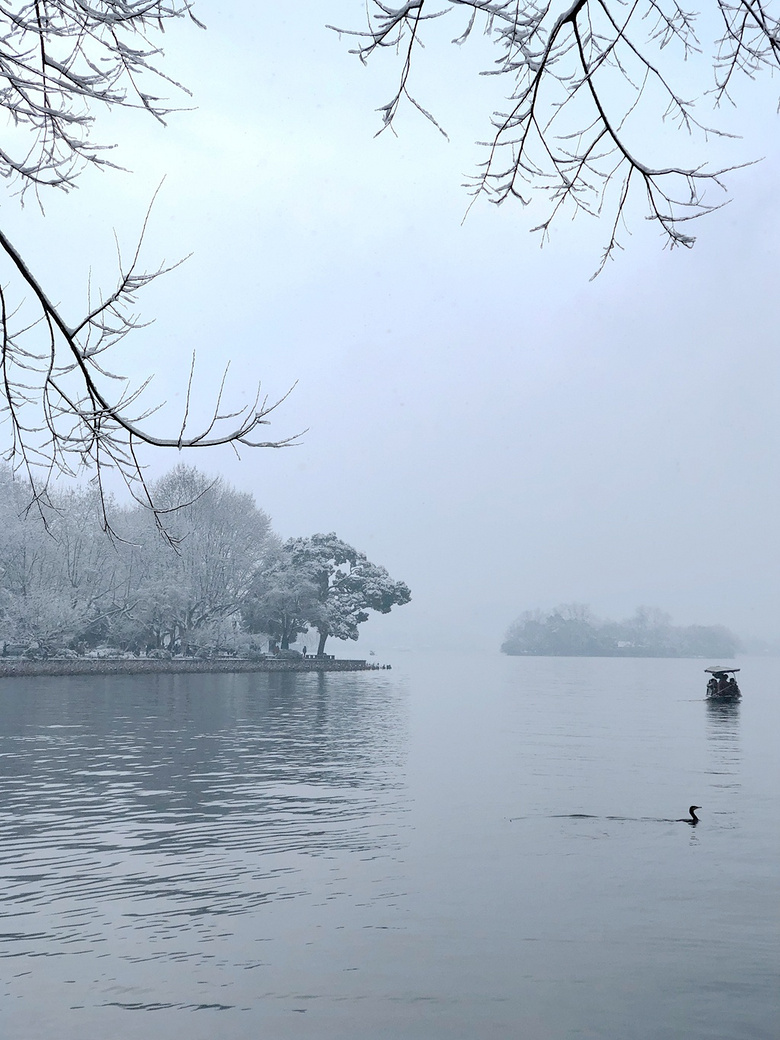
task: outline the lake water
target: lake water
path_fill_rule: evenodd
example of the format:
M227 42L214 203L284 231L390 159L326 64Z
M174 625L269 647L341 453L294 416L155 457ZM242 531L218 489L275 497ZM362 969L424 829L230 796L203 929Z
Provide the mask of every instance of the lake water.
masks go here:
M151 1040L408 1038L412 1040L608 1038L612 1040L773 1040L778 1034L778 916L780 660L744 660L741 705L716 708L704 702L704 662L396 655L392 672L0 680L0 1027L7 1040ZM692 802L703 807L697 828L676 821Z

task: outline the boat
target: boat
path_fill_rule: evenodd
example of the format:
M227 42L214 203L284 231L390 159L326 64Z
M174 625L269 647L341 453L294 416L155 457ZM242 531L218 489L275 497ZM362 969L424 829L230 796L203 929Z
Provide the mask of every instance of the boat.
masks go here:
M707 699L724 702L737 700L741 699L741 693L734 674L740 672L740 668L725 668L721 666L712 666L704 669L710 676L707 685Z

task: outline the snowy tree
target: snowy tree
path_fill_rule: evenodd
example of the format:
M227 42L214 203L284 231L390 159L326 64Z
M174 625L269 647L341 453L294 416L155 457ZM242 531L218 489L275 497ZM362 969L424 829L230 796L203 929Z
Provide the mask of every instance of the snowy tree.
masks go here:
M50 493L37 510L30 507L30 488L7 467L0 466L0 640L51 642L57 645L103 643L125 649L185 649L216 639L224 645L227 634L240 629L240 607L258 568L278 543L266 514L257 507L251 495L237 491L220 478L212 479L195 469L180 465L150 487L167 516L168 538L161 538L153 513L139 505L123 509L92 485ZM104 510L121 538L107 539L102 530Z
M221 478L212 479L191 466L179 465L150 488L159 510L164 510L168 539L161 539L149 512L140 507L134 511L121 533L128 544L124 614L137 621L152 646L186 649L194 631L223 620L238 617L241 604L266 553L276 544L267 514L258 508L250 494L236 491Z
M101 526L103 510L114 509L112 501L102 501L98 492L92 487L70 489L49 496L39 510L30 510L30 488L15 478L9 468L1 467L0 472L0 618L4 638L64 645L81 636L93 626L98 625L115 611L114 590L121 574L121 559L115 546L103 536Z
M284 544L283 551L289 562L288 566L305 582L316 590L316 598L312 601L304 619L319 635L317 655L323 656L327 637L357 640L359 625L368 620L370 610L387 614L393 606L407 604L412 596L406 583L392 580L384 568L369 562L366 556L332 534L315 534L311 537L291 539Z
M256 572L250 589L242 604L242 615L246 626L250 632L261 632L267 635L283 649L288 649L298 636L306 633L313 618L318 616L320 608L318 587L309 571L296 564L284 546L269 555L266 562Z

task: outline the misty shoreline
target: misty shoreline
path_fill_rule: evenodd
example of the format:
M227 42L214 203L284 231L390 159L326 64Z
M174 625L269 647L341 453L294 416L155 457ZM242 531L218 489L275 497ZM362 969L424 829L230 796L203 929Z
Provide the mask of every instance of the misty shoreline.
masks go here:
M735 653L692 654L683 652L677 653L662 650L656 651L644 648L635 649L603 650L573 651L562 650L557 652L537 651L501 650L505 656L529 657L561 657L584 658L627 658L709 660L713 658L735 660Z
M324 658L276 659L255 660L226 658L206 660L186 659L157 660L153 659L100 658L96 659L30 661L26 660L0 660L0 678L22 676L46 676L50 677L84 675L245 673L250 672L309 672L373 670L365 660Z

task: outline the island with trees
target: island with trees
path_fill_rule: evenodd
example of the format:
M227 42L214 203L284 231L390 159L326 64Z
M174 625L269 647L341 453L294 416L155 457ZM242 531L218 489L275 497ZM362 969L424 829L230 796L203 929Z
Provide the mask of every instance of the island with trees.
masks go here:
M548 611L536 610L524 612L509 628L501 647L503 654L522 656L665 657L732 658L740 648L739 638L723 626L674 626L669 615L656 608L639 607L631 617L623 621L603 620L595 617L588 606L580 604L565 604Z
M238 659L257 663L307 660L316 668L331 660L326 653L327 639L356 640L370 612L385 613L410 601L410 589L333 533L282 540L273 532L268 515L257 506L252 496L190 467L180 465L150 485L158 510L136 503L124 507L93 485L70 488L31 502L31 486L6 467L0 467L0 650L1 658L33 661L122 658L149 661ZM312 630L314 650L294 649L291 645Z

